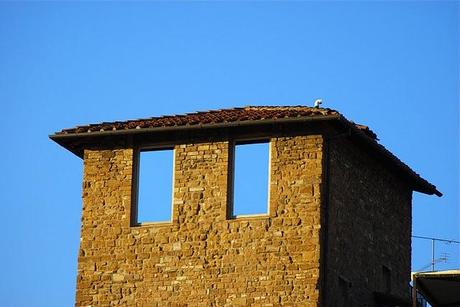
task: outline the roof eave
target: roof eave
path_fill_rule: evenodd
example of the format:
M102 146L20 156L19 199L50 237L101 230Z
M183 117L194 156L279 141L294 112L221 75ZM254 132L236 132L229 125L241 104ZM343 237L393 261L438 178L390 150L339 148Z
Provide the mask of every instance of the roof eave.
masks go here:
M72 143L78 140L87 139L96 139L100 137L114 137L129 136L153 133L162 133L187 130L212 129L238 127L250 126L255 124L262 125L266 125L278 123L292 123L316 121L321 121L336 120L340 118L340 114L334 114L332 115L324 115L313 117L303 117L277 118L258 120L253 120L237 121L217 123L198 124L188 125L160 127L141 128L118 130L111 130L76 133L56 133L48 136L49 138L76 155L81 158L83 158L83 149L73 147Z
M394 155L382 145L368 137L365 133L354 126L354 124L349 121L344 117L340 115L339 121L345 126L346 126L351 130L350 136L355 138L364 144L375 150L381 154L383 158L388 160L395 164L402 173L407 175L408 179L413 182L412 187L415 191L430 195L435 195L440 197L444 194L437 190L435 186L431 184L413 171L413 170L401 161Z
M299 122L310 121L320 121L335 120L342 117L337 114L332 115L325 115L313 117L299 117L279 118L273 119L251 120L238 121L217 123L199 124L175 126L142 128L132 129L99 131L78 133L56 133L48 136L55 141L59 139L92 137L118 135L130 135L154 132L163 132L179 130L201 129L204 128L210 129L215 128L221 128L241 126L250 126L256 124L262 125L266 124Z
M266 125L278 123L292 123L322 121L336 121L351 132L349 136L356 139L361 143L380 153L383 158L393 163L407 178L412 183L411 187L416 191L430 195L434 194L440 197L443 194L427 181L419 176L384 147L356 127L355 125L340 114L334 114L332 115L325 115L313 117L300 117L254 120L240 121L179 126L156 127L132 129L99 131L78 133L58 133L49 135L49 138L81 158L83 158L83 148L71 145L76 141L86 139L96 139L100 137L107 137L111 136L116 137L145 134L152 133L169 132L184 130L207 129L212 129L238 127L256 125Z

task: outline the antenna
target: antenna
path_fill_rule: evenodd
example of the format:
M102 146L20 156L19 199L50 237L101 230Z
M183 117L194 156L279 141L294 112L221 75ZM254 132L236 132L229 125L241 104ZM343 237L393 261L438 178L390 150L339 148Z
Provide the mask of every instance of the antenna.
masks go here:
M430 265L432 271L435 271L435 264L441 261L447 262L450 255L447 253L443 253L441 257L442 258L435 259L435 243L436 241L440 242L444 242L446 244L450 244L454 243L456 244L460 244L460 241L455 240L451 240L436 238L432 237L418 236L413 235L412 237L414 238L427 240L431 240L432 250L432 260ZM421 268L425 270L426 267Z

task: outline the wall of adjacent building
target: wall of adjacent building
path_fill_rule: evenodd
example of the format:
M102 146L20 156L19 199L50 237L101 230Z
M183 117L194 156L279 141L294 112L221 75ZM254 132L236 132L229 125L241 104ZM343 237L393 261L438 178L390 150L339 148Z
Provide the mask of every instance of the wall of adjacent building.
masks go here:
M391 280L391 290L389 294L408 299L411 261L411 202L412 192L410 188L367 152L361 150L344 138L329 140L328 190L329 196L327 204L328 220L327 260L326 265L328 273L326 279L327 284L325 296L327 306L374 306L373 291L386 292L388 287L383 266L389 269Z
M273 137L271 144L269 215L249 218L228 219L229 142L217 142L175 145L173 213L172 223L135 226L131 221L133 192L134 149L86 150L84 154L83 209L76 300L76 306L97 306L120 305L137 306L176 305L207 306L212 305L288 305L317 306L320 295L320 262L321 200L323 156L323 140L321 136ZM405 257L407 250L399 246ZM342 252L342 248L330 251ZM382 214L389 210L379 209ZM361 254L357 254L350 259L355 259Z

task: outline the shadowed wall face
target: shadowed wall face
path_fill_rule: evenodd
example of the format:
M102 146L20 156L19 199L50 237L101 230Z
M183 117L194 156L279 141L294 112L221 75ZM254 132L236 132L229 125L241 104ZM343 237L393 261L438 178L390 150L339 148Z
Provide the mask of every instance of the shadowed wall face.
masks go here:
M374 302L374 291L409 301L409 289L411 258L411 231L412 189L369 154L354 146L347 140L340 139L331 141L329 148L329 162L328 234L326 306L340 306L345 300L353 306L372 306ZM336 293L346 293L338 297Z
M249 218L230 218L229 209L231 204L232 148L229 142L222 142L176 145L174 149L174 173L172 222L136 226L132 221L136 188L134 151L130 149L102 150L85 150L84 168L82 234L79 259L76 305L158 305L162 303L201 305L292 304L317 305L319 297L320 255L320 211L323 157L322 136L299 136L293 137L271 138L270 144L269 207L268 214Z

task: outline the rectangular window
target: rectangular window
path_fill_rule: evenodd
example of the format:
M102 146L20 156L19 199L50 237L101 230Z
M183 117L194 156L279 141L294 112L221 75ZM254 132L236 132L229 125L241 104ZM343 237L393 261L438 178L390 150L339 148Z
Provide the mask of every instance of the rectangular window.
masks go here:
M145 151L140 151L138 162L138 183L137 206L135 211L136 217L135 224L140 224L152 222L168 222L172 220L172 206L173 176L174 150L170 148L166 149L160 149Z
M352 285L348 280L341 276L339 276L339 301L337 305L340 307L349 307L351 306L350 299L350 289Z
M386 293L390 293L391 291L391 271L387 266L383 265L382 268L382 273L383 291Z
M231 204L231 209L230 216L234 217L252 215L268 214L268 196L269 174L269 142L265 140L260 142L237 142L234 147L233 160L233 198Z

